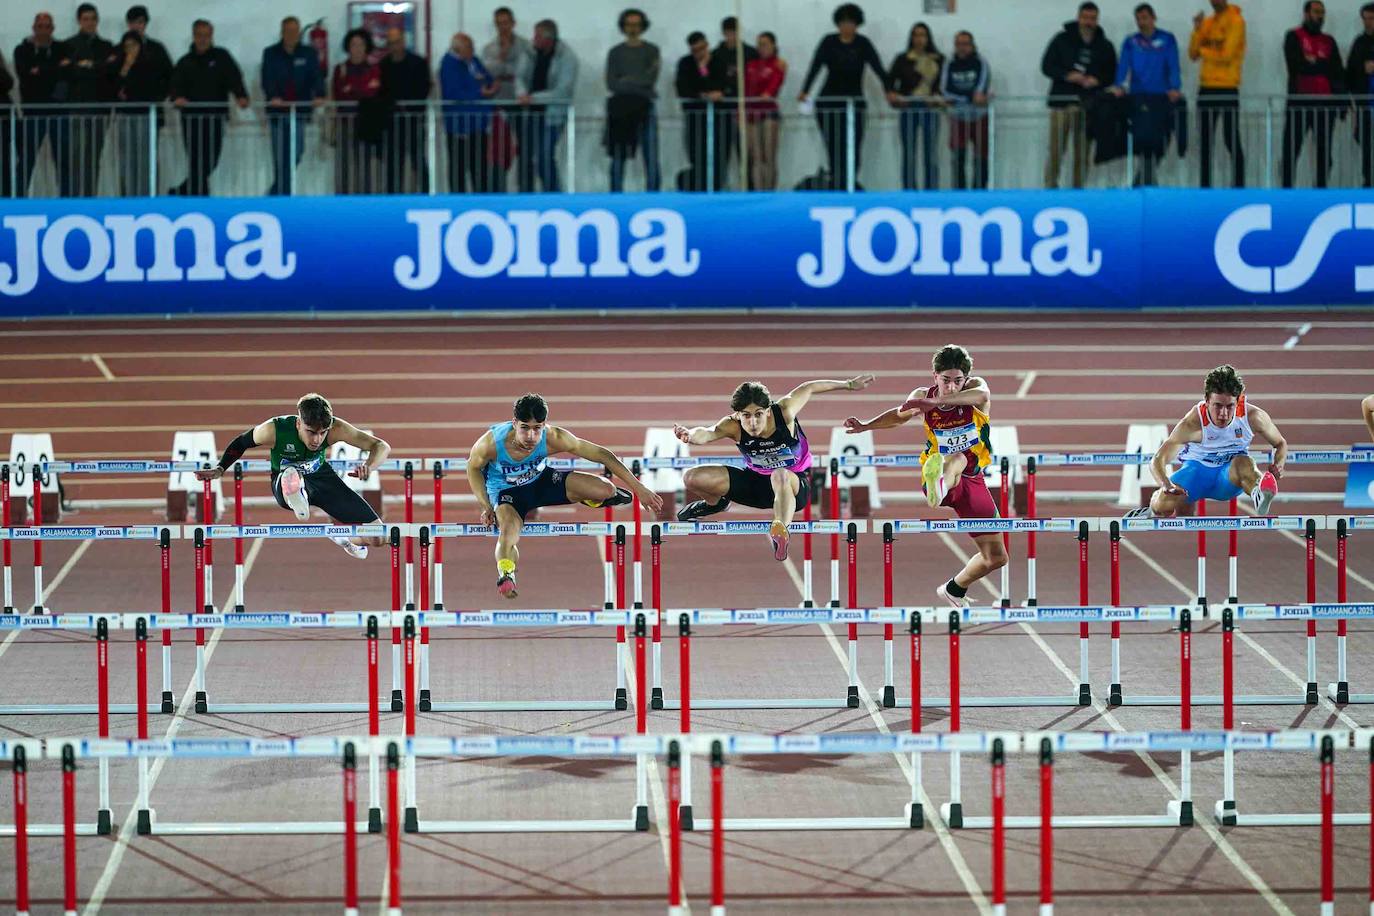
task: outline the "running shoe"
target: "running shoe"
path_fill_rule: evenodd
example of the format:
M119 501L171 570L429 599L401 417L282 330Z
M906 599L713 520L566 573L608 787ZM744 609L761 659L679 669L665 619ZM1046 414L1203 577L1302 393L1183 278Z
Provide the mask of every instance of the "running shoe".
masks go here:
M594 508L599 508L612 507L629 504L633 502L633 496L629 491L619 488L615 488L614 494L609 498L599 501L587 501L588 505Z
M958 609L968 608L970 605L967 597L961 598L957 598L949 593L947 589L948 582L942 584L934 591L937 597L942 599L952 607Z
M936 451L922 463L921 474L928 503L932 508L938 507L943 500L939 485L943 475L944 465L944 455Z
M360 545L354 544L348 537L337 537L332 539L351 557L358 559L365 559L368 555L368 547L365 545Z
M1149 504L1133 509L1128 512L1123 516L1123 520L1128 520L1142 518L1153 518L1154 514Z
M698 500L688 504L678 511L677 516L678 521L684 522L716 514L725 511L730 504L730 500L723 498L717 503L711 504L703 500Z
M293 511L298 519L303 521L309 519L310 509L303 479L299 470L295 467L288 467L281 472L280 485L284 500Z
M1272 472L1265 472L1256 490L1252 493L1256 514L1260 516L1267 516L1272 503L1278 492L1278 486L1277 481Z
M772 545L775 559L779 561L787 560L790 536L789 528L781 522L775 520L770 527L769 538Z
M514 599L517 595L516 579L513 573L501 575L498 579L497 586L498 593L509 599Z

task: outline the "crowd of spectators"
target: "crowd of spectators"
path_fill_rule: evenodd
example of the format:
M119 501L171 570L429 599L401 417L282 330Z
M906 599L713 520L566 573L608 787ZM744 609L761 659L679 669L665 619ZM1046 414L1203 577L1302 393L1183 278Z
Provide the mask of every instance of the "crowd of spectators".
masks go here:
M552 19L542 19L524 38L509 7L493 12L493 37L479 49L470 34L456 33L436 65L413 52L402 29L390 29L381 48L367 29L351 29L342 40L343 59L327 72L295 15L280 20L280 40L262 51L260 91L272 156L271 194L292 194L310 123L318 119L333 152L338 193L422 193L431 187L426 108L437 97L450 192L499 192L514 189L560 191L559 146L566 134L580 62ZM46 143L62 196L92 196L108 133L118 141L117 194L149 195L159 132L171 106L179 111L187 178L172 194L206 195L223 148L232 106L248 107L251 94L237 60L214 42L213 22L196 19L187 52L175 59L147 31L152 18L144 5L129 7L118 43L102 38L96 5L81 3L71 36L58 40L52 15L40 12L13 54L13 71L0 59L0 195L26 190ZM1048 140L1042 185L1083 187L1093 166L1133 151L1136 185L1155 184L1158 166L1172 143L1182 152L1193 122L1203 188L1213 185L1212 153L1218 132L1230 159L1230 183L1241 188L1246 176L1240 98L1247 38L1242 10L1228 0L1209 0L1211 13L1197 13L1186 45L1160 25L1149 2L1134 7L1136 31L1117 44L1103 32L1098 4L1087 0L1046 44L1039 68L1048 82ZM835 30L820 39L796 88L797 111L815 119L825 159L801 187L851 188L860 167L869 115L864 74L872 72L897 118L903 188L939 188L944 137L953 188L988 186L989 102L994 93L992 68L968 29L951 35L948 57L928 24L918 21L889 65L863 31L864 12L856 3L843 3L832 14ZM722 189L736 176L750 189L776 189L782 121L779 103L790 73L776 33L762 30L746 42L734 17L725 18L714 48L704 31L692 31L672 71L687 164L668 183L679 190ZM1315 185L1328 184L1335 123L1352 116L1366 188L1374 179L1374 2L1361 8L1362 28L1345 57L1326 27L1322 0L1304 0L1301 22L1282 39L1288 90L1280 147L1281 183L1291 188L1303 146L1312 141ZM621 40L606 54L604 135L611 191L623 191L627 164L642 158L645 190L662 188L658 96L664 62L645 11L630 7L617 17ZM1200 63L1195 118L1190 120L1179 67L1182 53Z

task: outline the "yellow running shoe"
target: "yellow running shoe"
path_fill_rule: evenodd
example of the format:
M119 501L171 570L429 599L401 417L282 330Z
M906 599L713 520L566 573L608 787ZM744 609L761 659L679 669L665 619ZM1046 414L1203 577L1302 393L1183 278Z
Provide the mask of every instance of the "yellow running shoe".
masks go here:
M939 485L943 476L944 464L944 455L936 450L922 463L921 474L928 503L932 508L939 506L943 498Z

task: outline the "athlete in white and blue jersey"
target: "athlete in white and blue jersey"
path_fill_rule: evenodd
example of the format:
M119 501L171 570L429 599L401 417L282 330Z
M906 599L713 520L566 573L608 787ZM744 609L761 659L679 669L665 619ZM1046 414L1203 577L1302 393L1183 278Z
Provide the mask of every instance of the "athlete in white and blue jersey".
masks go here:
M512 420L492 426L473 446L467 464L468 479L478 501L483 524L497 526L499 533L496 550L499 592L507 598L516 598L516 572L519 557L518 542L525 518L531 509L580 502L593 507L615 506L632 501L632 493L617 488L601 476L578 471L559 471L547 466L550 455L569 454L604 465L611 473L639 495L641 502L656 511L661 508L661 497L643 485L610 450L579 438L564 429L547 424L548 406L538 394L527 394L515 401Z
M1278 490L1277 479L1282 478L1288 445L1266 411L1246 401L1243 380L1232 366L1224 365L1210 371L1204 381L1204 399L1187 412L1152 459L1151 470L1160 488L1154 493L1149 506L1130 512L1127 517L1153 516L1166 517L1190 513L1192 505L1201 499L1227 501L1244 493L1252 498L1257 515L1266 515ZM1262 474L1249 454L1250 444L1257 435L1275 450L1268 470ZM1177 459L1181 466L1170 476L1168 465Z

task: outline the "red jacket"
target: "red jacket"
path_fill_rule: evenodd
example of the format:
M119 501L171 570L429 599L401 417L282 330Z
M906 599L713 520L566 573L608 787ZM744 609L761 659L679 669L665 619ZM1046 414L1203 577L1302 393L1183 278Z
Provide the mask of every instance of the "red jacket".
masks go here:
M359 65L354 65L345 61L335 66L332 78L332 95L335 100L341 102L355 102L365 99L375 98L381 93L382 82L380 65L370 62Z
M761 99L747 102L748 119L752 121L762 120L766 112L776 112L778 108L776 99L786 75L786 64L777 56L770 58L756 58L747 62L745 69L745 95L750 99Z

